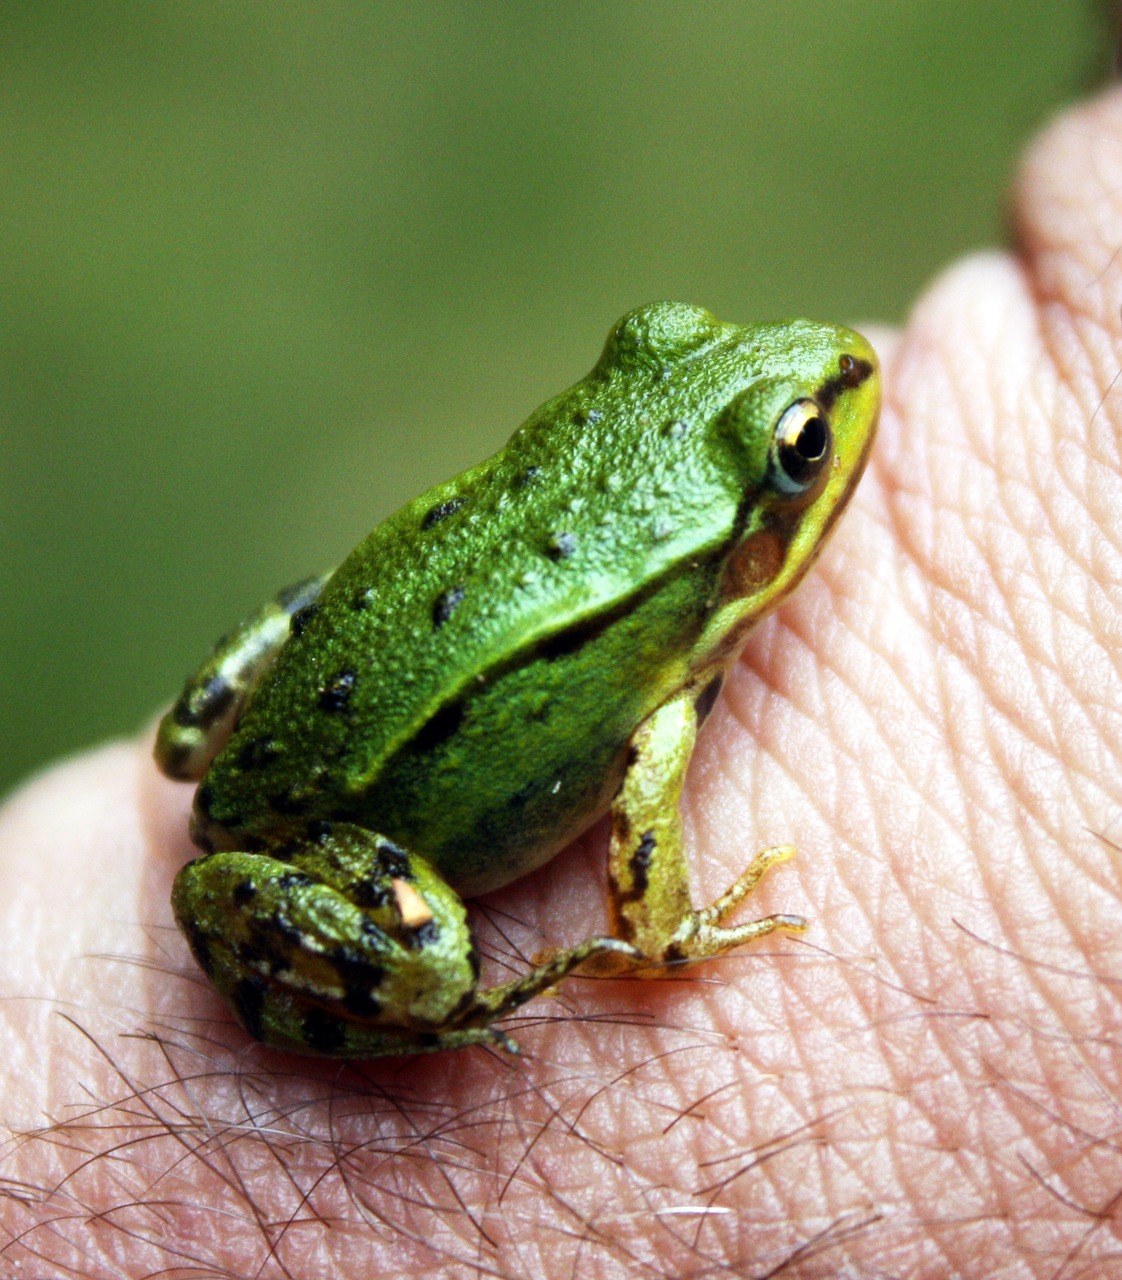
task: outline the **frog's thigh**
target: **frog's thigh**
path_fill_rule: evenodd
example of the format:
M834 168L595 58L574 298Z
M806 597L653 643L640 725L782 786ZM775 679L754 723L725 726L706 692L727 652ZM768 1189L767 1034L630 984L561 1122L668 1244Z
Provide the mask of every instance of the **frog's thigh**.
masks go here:
M609 869L610 905L614 920L614 932L653 962L647 971L667 965L718 955L729 949L778 930L798 931L806 926L801 916L779 915L726 927L720 922L739 905L769 868L794 856L788 845L759 852L734 884L710 906L696 911L692 905L680 810L681 791L696 738L698 689L689 689L667 703L639 727L632 741L630 760L623 784L613 806Z
M476 964L462 902L425 861L368 831L344 824L320 825L277 851L281 856L247 852L220 852L197 859L179 871L172 893L172 907L198 961L252 1036L277 1047L348 1056L373 1056L425 1047L424 1034L443 1031L474 992Z
M179 872L172 892L173 909L199 963L252 1036L277 1047L348 1057L368 1057L452 1048L483 1041L514 1049L512 1042L489 1024L561 979L590 956L607 952L635 959L634 951L615 939L595 938L556 956L516 981L484 991L477 990L479 967L462 900L426 860L365 829L344 823L314 823L276 853L220 852L197 859Z
M289 634L294 616L315 603L331 573L327 573L282 591L220 640L202 665L187 679L179 699L160 723L155 750L156 760L165 775L182 780L199 780L228 738L242 707Z

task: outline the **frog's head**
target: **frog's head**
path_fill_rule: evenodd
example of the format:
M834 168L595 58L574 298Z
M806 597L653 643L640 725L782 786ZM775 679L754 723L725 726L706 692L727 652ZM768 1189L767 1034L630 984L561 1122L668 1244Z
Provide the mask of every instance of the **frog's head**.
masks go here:
M875 435L880 398L880 378L877 357L866 339L846 328L800 320L781 324L744 327L728 326L723 340L712 349L713 375L722 405L713 418L714 439L730 462L742 497L736 546L728 565L725 587L754 619L781 600L809 568L860 479Z
M706 423L705 437L709 460L730 487L730 501L738 507L722 591L726 599L736 599L738 618L753 620L785 596L809 567L860 478L874 437L880 394L879 364L869 343L857 333L841 327L802 320L747 326L722 323L705 309L681 303L661 302L635 308L614 325L592 377L619 386L633 418L656 425L673 418Z

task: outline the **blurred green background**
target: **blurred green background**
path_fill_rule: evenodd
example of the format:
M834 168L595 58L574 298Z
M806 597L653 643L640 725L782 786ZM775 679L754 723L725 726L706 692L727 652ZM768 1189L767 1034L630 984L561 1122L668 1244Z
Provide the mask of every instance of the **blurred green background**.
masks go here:
M961 251L1001 240L1004 189L1021 140L1046 114L1097 79L1107 58L1104 6L1085 0L908 0L555 3L98 3L0 4L0 727L0 790L51 756L144 724L221 631L276 587L336 561L372 524L407 498L493 450L535 404L587 370L615 316L639 301L678 296L742 320L802 313L835 320L900 319L929 274Z

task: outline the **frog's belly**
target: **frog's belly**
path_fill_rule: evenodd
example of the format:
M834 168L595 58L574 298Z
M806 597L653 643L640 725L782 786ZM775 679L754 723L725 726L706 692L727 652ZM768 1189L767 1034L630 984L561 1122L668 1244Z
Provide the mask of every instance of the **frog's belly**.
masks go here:
M361 796L353 817L430 858L461 893L469 895L501 886L540 866L596 820L608 808L622 780L630 740L637 726L690 677L693 645L704 617L695 584L679 580L567 653L540 657L508 672L440 716L411 745L382 768L376 783Z

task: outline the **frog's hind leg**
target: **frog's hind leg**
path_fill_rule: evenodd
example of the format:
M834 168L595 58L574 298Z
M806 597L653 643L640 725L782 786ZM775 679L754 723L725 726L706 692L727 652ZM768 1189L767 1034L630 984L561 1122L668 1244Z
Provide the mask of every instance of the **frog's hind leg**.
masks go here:
M646 959L642 972L655 975L669 966L710 957L776 931L799 932L807 926L801 917L783 914L726 926L721 922L738 906L770 868L794 856L791 846L772 847L757 854L730 888L707 908L695 909L691 901L680 811L681 790L697 733L696 689L689 689L659 709L635 733L624 783L613 805L609 871L610 902L615 935L633 945ZM600 972L622 967L614 957L606 956L589 966Z
M199 780L231 734L242 707L292 629L294 616L314 605L330 573L301 582L277 595L220 640L204 663L187 679L180 697L159 725L155 749L156 762L166 775L181 780Z
M591 956L607 952L636 959L635 951L613 938L594 938L541 964L524 977L490 990L478 990L479 964L461 899L425 859L364 828L344 823L314 822L266 852L220 852L200 857L180 870L171 895L174 912L198 962L252 1036L278 1048L356 1058L431 1051L485 1042L514 1051L513 1041L489 1024L560 980Z

